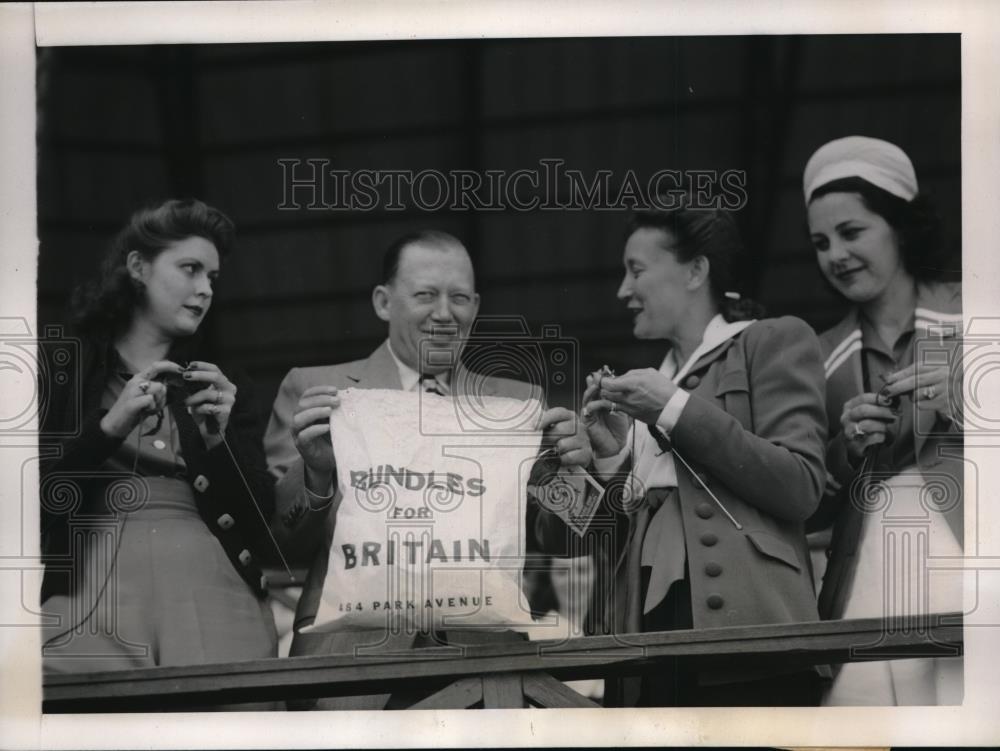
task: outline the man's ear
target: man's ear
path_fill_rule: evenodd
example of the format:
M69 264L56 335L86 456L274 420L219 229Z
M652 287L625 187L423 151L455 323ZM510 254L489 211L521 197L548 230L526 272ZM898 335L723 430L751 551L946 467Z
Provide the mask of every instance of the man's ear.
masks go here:
M710 271L710 262L708 258L702 255L693 258L689 265L689 278L687 286L688 290L694 291L708 283Z
M372 301L374 310L377 316L382 320L388 322L390 317L390 305L389 307L390 293L388 288L384 285L379 285L374 288L372 295Z

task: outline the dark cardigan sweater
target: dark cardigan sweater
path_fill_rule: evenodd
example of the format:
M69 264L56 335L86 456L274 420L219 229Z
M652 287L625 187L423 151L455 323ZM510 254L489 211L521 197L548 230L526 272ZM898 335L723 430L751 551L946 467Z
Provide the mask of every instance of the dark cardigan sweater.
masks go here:
M74 519L110 513L103 502L108 479L98 474L102 465L118 450L123 440L106 436L99 425L107 410L101 407L101 395L109 377L122 366L110 341L84 337L65 349L70 353L69 362L59 370L70 378L58 377L42 368L39 450L41 458L41 547L46 566L42 587L41 602L56 593L69 594L75 585L65 568L72 554L71 531ZM178 428L186 479L194 487L198 510L207 527L216 536L236 570L259 598L266 595L266 583L258 562L274 550L265 528L274 511L274 482L267 469L261 441L262 424L254 405L251 383L235 368L223 368L227 376L237 387L237 398L224 436L238 464L238 469L223 443L208 451L193 418L187 413L182 398L168 398L168 406ZM169 359L182 364L193 354L193 342L185 342L170 351ZM259 512L247 490L248 485L259 506Z

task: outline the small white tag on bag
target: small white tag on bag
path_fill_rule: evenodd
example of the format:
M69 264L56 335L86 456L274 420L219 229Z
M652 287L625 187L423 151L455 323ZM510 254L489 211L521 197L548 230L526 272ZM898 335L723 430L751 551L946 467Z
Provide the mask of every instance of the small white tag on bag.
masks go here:
M603 497L605 490L590 474L579 466L563 467L559 465L558 459L552 459L547 464L555 466L543 467L540 462L535 468L529 481L528 491L537 501L542 508L553 513L562 519L564 523L580 537L584 535Z
M527 482L539 448L542 433L522 430L515 436L489 431L490 418L502 424L504 419L524 412L525 401L499 397L477 397L477 407L485 416L486 429L463 430L454 398L424 393L368 389L349 389L340 392L341 406L333 411L330 422L340 501L322 596L314 624L302 632L383 629L412 631L449 628L505 629L531 623L530 609L521 587L526 535Z

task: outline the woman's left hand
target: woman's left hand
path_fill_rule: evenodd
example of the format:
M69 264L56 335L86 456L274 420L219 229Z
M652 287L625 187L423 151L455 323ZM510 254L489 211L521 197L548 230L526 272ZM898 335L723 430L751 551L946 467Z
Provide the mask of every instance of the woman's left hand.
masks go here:
M921 410L934 410L946 421L953 421L951 390L954 377L947 365L919 365L915 363L888 376L883 391L890 396L909 393L917 408ZM959 384L961 383L960 374L957 374Z
M619 410L641 422L652 425L656 423L664 407L678 388L673 382L657 370L650 368L637 370L632 370L620 376L614 377L605 377L601 382L600 398L611 402L614 410Z
M185 402L209 449L220 443L227 427L236 398L236 387L215 364L202 361L191 361L181 376L190 384L204 385L204 387L187 397Z

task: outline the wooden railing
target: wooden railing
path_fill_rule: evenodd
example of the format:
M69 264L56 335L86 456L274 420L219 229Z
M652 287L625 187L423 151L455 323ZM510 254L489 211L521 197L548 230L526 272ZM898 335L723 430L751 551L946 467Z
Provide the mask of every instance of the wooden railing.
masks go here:
M566 680L636 675L656 669L666 659L679 658L702 670L722 665L729 669L764 665L793 667L851 662L962 654L962 614L952 613L885 620L881 618L586 637L551 642L539 641L421 649L391 656L311 656L180 667L170 667L45 677L43 712L111 712L209 708L213 706L393 692L438 685L441 689L412 708L521 707L592 707L599 706L561 683Z

